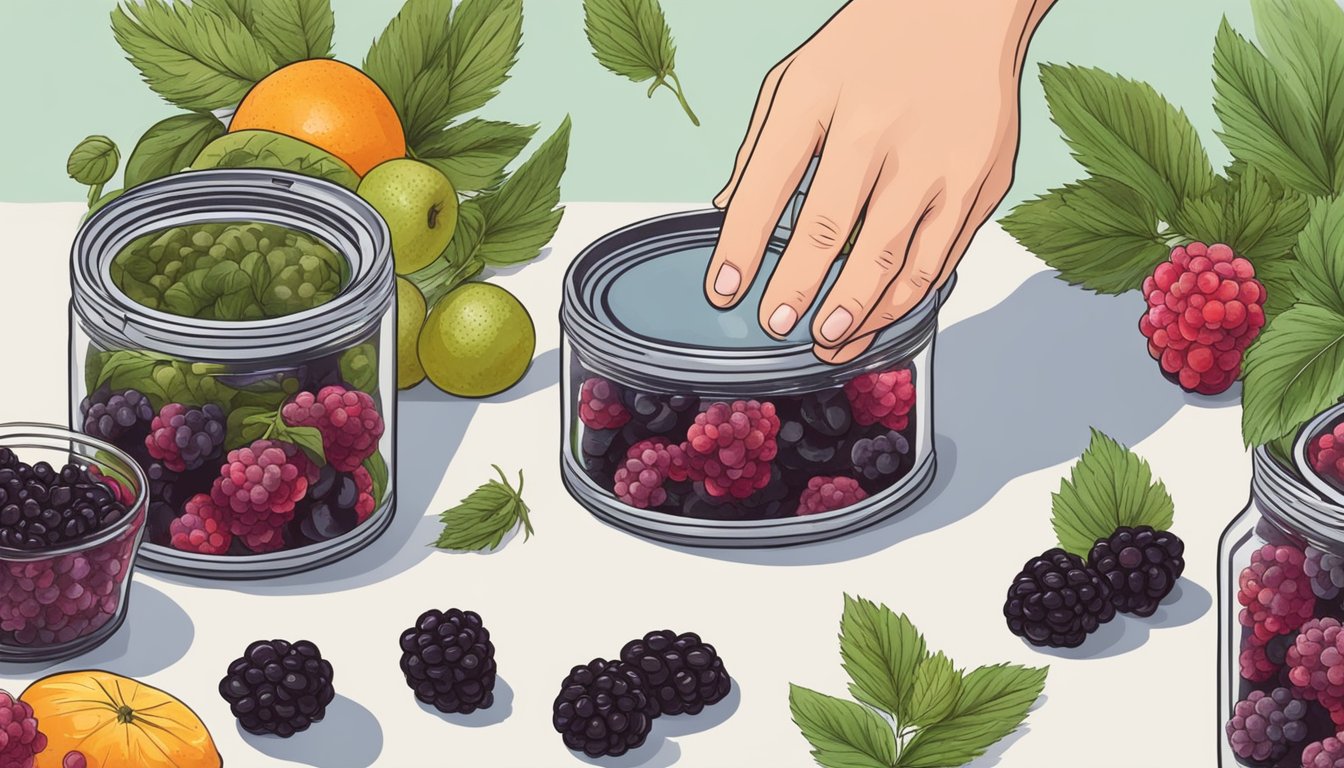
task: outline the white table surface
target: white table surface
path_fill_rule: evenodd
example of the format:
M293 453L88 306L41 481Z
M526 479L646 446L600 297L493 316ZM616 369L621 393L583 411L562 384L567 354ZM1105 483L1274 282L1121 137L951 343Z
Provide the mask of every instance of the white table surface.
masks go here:
M1012 768L1215 765L1216 549L1217 535L1248 498L1249 458L1241 447L1237 393L1212 400L1184 394L1160 376L1136 328L1143 302L1136 292L1117 298L1092 296L1059 281L996 227L988 226L976 239L940 323L935 368L938 477L924 500L881 526L840 541L791 549L731 552L672 548L638 539L600 523L567 496L558 477L558 308L563 270L581 246L620 224L687 206L573 203L545 259L496 280L525 302L537 324L537 360L520 386L487 402L457 400L425 384L400 396L397 517L381 540L346 561L304 575L256 583L209 583L136 571L127 623L102 648L52 668L0 665L0 686L14 692L54 670L97 667L140 678L182 697L208 724L228 767L300 765L343 768L467 765L561 768L581 764L550 727L551 703L570 666L617 652L624 641L656 627L698 632L719 648L736 683L733 697L697 718L658 721L647 747L604 766L810 766L809 748L789 719L788 682L845 696L836 636L844 592L856 593L909 614L931 644L967 668L999 661L1051 666L1045 694L1024 726L973 765ZM1026 559L1053 545L1049 496L1088 440L1088 426L1097 426L1147 457L1176 500L1176 530L1187 542L1187 572L1176 593L1151 619L1118 618L1073 651L1042 652L1007 631L1000 611L1009 580ZM66 420L68 248L83 205L3 203L0 207L0 324L5 340L0 420ZM323 722L289 740L253 737L239 730L215 687L229 662L257 638L311 639L334 664L337 697ZM397 636L425 609L455 607L481 612L497 645L500 679L494 708L466 717L443 717L416 702L398 670ZM493 461L512 474L522 467L537 534L486 556L440 552L428 546L439 528L436 516L490 476Z

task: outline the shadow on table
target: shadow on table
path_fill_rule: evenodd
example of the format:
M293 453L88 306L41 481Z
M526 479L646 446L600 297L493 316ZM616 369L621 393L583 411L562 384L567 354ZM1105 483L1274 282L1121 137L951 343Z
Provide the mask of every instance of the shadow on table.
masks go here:
M239 735L250 745L262 753L276 759L321 768L368 768L375 764L383 748L383 732L378 720L367 708L338 693L327 709L324 719L314 727L287 738L249 733L237 726Z
M133 580L124 623L106 642L94 649L77 657L54 663L37 664L0 663L0 676L25 678L43 676L63 671L86 669L100 669L131 677L145 677L161 671L184 657L194 641L194 625L188 614L174 601L162 592L138 580Z
M513 709L514 691L502 676L497 676L494 691L494 701L488 709L478 710L470 714L448 713L441 712L431 705L417 700L419 707L427 713L453 725L471 728L477 728L495 725L502 722L511 716Z
M724 699L694 716L686 715L664 716L655 721L653 730L644 745L617 758L604 757L591 758L581 753L570 752L578 761L603 768L667 768L677 763L681 755L680 747L672 738L709 730L727 721L739 708L741 701L740 684L734 679L733 689Z
M1212 606L1212 596L1205 588L1187 579L1181 579L1152 616L1144 618L1117 614L1115 618L1092 633L1081 646L1074 648L1044 648L1026 646L1044 655L1068 659L1095 659L1119 656L1142 647L1147 641L1151 631L1187 625L1201 618Z
M490 398L468 399L448 395L427 382L402 393L398 398L396 470L397 511L388 528L374 543L342 560L310 572L253 582L214 582L170 575L158 576L168 580L254 594L277 595L329 593L358 588L396 576L437 552L431 545L441 532L440 510L430 505L479 405L510 402L555 386L559 372L559 349L553 348L535 357L523 379L514 388Z
M982 508L1007 482L1027 473L1074 459L1088 446L1091 425L1130 446L1155 432L1188 401L1180 389L1165 380L1149 357L1136 325L1144 307L1138 295L1097 296L1068 285L1046 272L1031 277L997 306L941 330L936 342L934 421L938 471L931 489L906 510L873 527L833 541L778 549L729 550L689 547L673 548L707 557L740 562L782 566L840 562L869 555L957 521ZM1039 506L995 509L995 514L1031 516L1049 515L1049 498L1041 498Z

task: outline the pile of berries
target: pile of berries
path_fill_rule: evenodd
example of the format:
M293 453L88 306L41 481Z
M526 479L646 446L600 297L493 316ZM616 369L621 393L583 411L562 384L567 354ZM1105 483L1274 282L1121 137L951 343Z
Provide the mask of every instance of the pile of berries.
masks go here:
M1057 547L1027 561L1009 586L1003 610L1010 631L1035 646L1071 648L1081 645L1089 634L1116 616L1116 612L1150 617L1175 586L1184 569L1184 544L1175 534L1146 526L1117 528L1110 536L1097 540L1085 559Z
M1144 280L1142 288L1148 307L1138 326L1148 340L1149 354L1158 362L1163 373L1186 390L1208 395L1226 391L1239 376L1243 353L1258 335L1265 322L1263 307L1267 295L1264 287L1256 278L1252 262L1236 255L1228 245L1195 243L1173 248L1169 260L1158 265L1152 275Z
M591 757L620 756L645 744L654 720L662 716L694 715L723 700L732 691L732 682L715 648L701 640L697 634L658 630L626 643L616 659L596 658L586 664L574 666L564 679L553 705L552 723L568 748Z
M0 689L0 768L31 768L34 764L36 756L47 748L48 737L40 731L32 707L6 691Z
M1315 473L1344 492L1344 419L1322 432L1314 436L1308 444L1307 455L1310 466Z
M347 533L369 518L374 510L373 479L363 463L375 453L386 426L370 394L335 383L310 391L299 391L283 404L278 415L285 427L314 429L320 436L325 463L318 463L291 441L266 438L228 447L228 417L221 405L210 403L198 406L169 401L155 414L147 397L135 390L98 389L81 404L85 432L122 446L141 462L149 480L151 499L149 534L153 543L204 555L258 554L328 540Z
M827 512L849 506L890 487L913 468L915 386L913 369L907 365L860 375L835 388L769 400L715 400L640 392L593 374L578 383L578 416L584 427L580 443L586 473L628 506L710 519L756 519Z

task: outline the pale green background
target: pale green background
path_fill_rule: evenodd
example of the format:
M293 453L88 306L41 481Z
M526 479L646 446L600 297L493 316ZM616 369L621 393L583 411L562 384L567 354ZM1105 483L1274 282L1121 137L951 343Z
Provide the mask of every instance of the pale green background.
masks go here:
M726 179L763 72L807 36L839 6L839 0L662 0L678 48L677 71L703 126L693 128L667 90L647 100L642 87L604 71L591 56L583 33L581 0L526 0L523 48L513 76L482 114L498 119L540 123L547 132L568 112L574 123L570 162L562 192L565 200L678 201L709 200ZM0 0L0 79L4 163L0 178L0 201L80 200L85 191L65 176L64 161L71 147L87 134L103 133L117 141L126 157L144 128L175 111L144 86L115 43L107 21L113 0ZM1218 124L1211 107L1211 40L1224 13L1247 35L1251 30L1247 0L1059 0L1034 39L1022 94L1023 130L1015 184L1008 205L1079 174L1048 117L1036 75L1036 62L1069 62L1098 66L1149 82L1191 115L1217 162L1227 159L1214 134ZM400 6L399 0L332 0L336 13L336 55L358 65L371 40Z

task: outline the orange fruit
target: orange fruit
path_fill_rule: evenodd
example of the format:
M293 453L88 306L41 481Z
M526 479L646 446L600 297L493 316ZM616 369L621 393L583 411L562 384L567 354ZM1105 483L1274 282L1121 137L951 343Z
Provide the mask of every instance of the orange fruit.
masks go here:
M308 142L340 158L361 176L379 163L406 155L405 136L396 111L386 95L372 79L355 67L330 59L309 59L288 65L269 74L250 89L235 112L229 127L230 132L258 129L280 133Z

